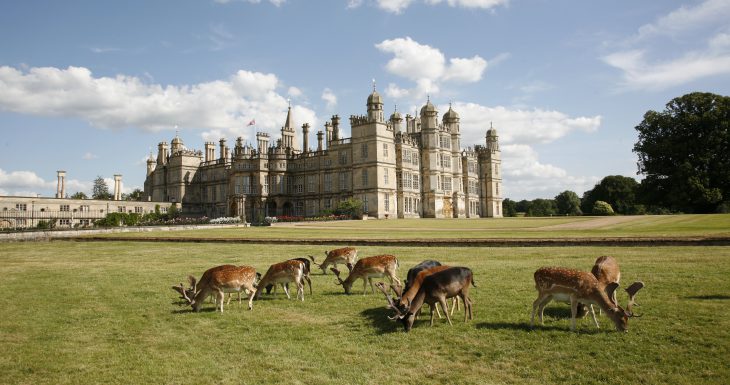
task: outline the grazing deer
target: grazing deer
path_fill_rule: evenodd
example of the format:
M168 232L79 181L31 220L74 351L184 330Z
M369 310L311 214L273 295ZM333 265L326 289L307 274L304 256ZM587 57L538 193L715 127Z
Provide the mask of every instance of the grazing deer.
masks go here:
M313 263L319 267L326 276L327 267L331 265L337 269L337 264L345 264L350 272L351 272L356 261L357 261L358 250L352 247L344 247L346 248L341 248L330 251L325 251L326 258L321 264L317 264L313 256L309 256Z
M288 299L290 299L288 288L283 284L290 282L296 283L297 289L297 297L304 301L304 286L302 282L304 278L305 264L298 260L289 260L271 265L263 277L259 282L257 290L249 298L249 308L251 308L253 300L259 298L263 290L270 284L281 284Z
M396 305L400 307L403 312L406 312L409 304L413 301L421 286L425 278L433 274L450 268L449 266L437 265L420 271L405 284L406 289L400 296L396 302ZM458 296L454 296L452 304L451 315L453 315L453 311L458 305ZM436 314L440 319L441 317L438 307L435 307Z
M199 281L193 285L196 291L194 298L190 298L184 290L183 295L188 302L192 307L194 311L198 312L206 298L211 294L215 295L216 303L216 309L220 308L221 314L223 311L223 304L225 293L238 292L246 289L252 297L256 290L254 284L256 277L256 272L254 268L250 266L221 265L207 270L203 274Z
M313 295L312 286L310 275L311 270L310 267L310 260L305 258L294 258L293 260L300 261L305 265L305 269L303 277L308 283L310 290L310 295ZM266 288L266 294L270 294L272 290L275 290L276 286L272 283L268 285L267 284ZM285 283L286 288L288 289L288 283Z
M390 299L382 283L378 285L379 289L384 292L390 303L390 305L396 312L395 319L400 320L403 324L406 332L410 331L415 320L415 316L421 309L425 302L431 306L430 318L430 325L433 326L436 303L440 304L449 324L452 325L451 319L448 313L446 300L459 295L464 303L465 312L464 323L473 318L473 314L472 303L468 295L470 286L476 287L474 284L472 271L468 268L464 267L450 267L425 277L417 293L412 301L408 301L408 307L403 313Z
M398 260L393 255L379 255L377 256L368 257L358 260L354 267L350 272L349 276L343 281L340 277L340 272L335 268L331 268L338 280L337 284L342 285L346 294L350 294L353 283L358 279L363 279L363 296L366 292L367 284L369 281L373 294L375 290L373 286L372 278L387 276L392 284L402 285L397 276Z
M537 270L534 274L535 285L538 292L538 297L533 303L533 308L531 318L531 327L534 327L534 317L537 310L539 315L540 323L543 324L543 312L545 305L552 300L569 301L571 305L571 330L575 330L577 308L579 302L592 305L598 305L614 323L618 331L628 331L628 318L636 316L631 309L635 305L634 298L637 292L645 285L641 282L636 282L626 289L629 299L626 311L613 301L615 291L619 286L617 282L605 283L598 280L593 274L573 269L554 267L544 267ZM595 313L591 312L595 323L598 328L598 323L595 317Z

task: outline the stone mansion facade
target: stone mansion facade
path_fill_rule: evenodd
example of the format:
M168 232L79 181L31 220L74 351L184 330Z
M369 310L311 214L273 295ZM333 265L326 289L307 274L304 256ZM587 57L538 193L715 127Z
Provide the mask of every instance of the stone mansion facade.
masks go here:
M501 158L496 130L489 127L484 144L465 149L461 148L459 115L450 107L439 123L437 110L429 100L416 117L395 112L386 121L381 96L375 91L367 97L367 115L350 117L351 138L342 138L340 134L340 118L335 114L316 135L316 150L309 147L310 126L306 123L301 126L302 144L298 142L290 107L279 139L271 144L269 134L257 133L255 146L247 144L239 136L232 149L221 138L217 157L215 143L207 142L203 151L188 150L176 134L169 147L166 141L159 143L157 157L148 159L143 201L181 202L185 215L228 216L244 216L247 221L258 221L267 216L313 216L335 209L339 202L352 198L362 200L365 214L377 218L453 218L502 217L501 176Z

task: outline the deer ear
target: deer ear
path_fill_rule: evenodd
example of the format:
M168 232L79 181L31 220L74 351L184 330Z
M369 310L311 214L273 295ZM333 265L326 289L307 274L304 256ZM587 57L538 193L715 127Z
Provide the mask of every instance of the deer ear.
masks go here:
M616 290L619 286L619 284L615 282L612 282L605 286L605 292L609 299L613 302L613 295ZM615 307L616 306L618 305L614 303Z

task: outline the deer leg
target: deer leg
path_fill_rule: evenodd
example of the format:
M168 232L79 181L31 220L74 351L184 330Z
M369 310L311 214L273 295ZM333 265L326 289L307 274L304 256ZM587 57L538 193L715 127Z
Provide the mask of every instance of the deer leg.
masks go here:
M249 297L248 308L250 310L252 310L252 304L254 297L256 293L256 292L255 288L254 290L249 289L250 291Z
M297 284L298 290L297 296L298 298L300 294L302 302L304 302L304 285L301 279Z
M600 329L600 327L595 314L594 308L592 304L589 305L589 310L596 327Z
M449 325L453 325L450 317L448 311L446 299L445 297L441 297L440 299L439 297L439 303L441 306L443 311L449 324Z
M537 311L541 325L543 325L543 310L544 306L543 302L550 296L545 297L538 293L538 297L533 303L533 308L531 316L530 326L534 328L534 319ZM464 304L465 308L467 306L466 301Z
M435 304L429 305L430 307L430 326L432 327L434 323L434 310L437 309ZM420 308L419 311L420 313Z
M372 294L375 294L374 286L373 283L372 278L368 278L369 283L370 283Z
M366 293L367 284L368 278L363 277L362 280L363 278L363 295L367 294Z
M311 280L309 276L305 276L305 278L309 285L310 291L310 295L312 295L313 294L312 289L312 285Z
M432 308L435 307L436 314L440 320L442 317L440 313L439 309L434 303L434 306L431 306Z
M220 308L221 313L223 313L223 305L225 298L225 293L221 291L218 291L216 294L216 301Z
M571 331L575 331L576 327L576 319L577 313L578 303L577 299L575 295L571 295L570 297L571 313Z
M290 295L288 289L289 288L282 283L281 286L282 286L285 293L287 297L287 299L290 299Z

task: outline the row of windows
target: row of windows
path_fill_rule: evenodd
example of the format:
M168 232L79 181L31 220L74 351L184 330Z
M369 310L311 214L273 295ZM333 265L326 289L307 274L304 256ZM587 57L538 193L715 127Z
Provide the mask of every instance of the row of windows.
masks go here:
M399 189L407 189L420 190L420 177L418 173L400 172L397 174L398 184Z

